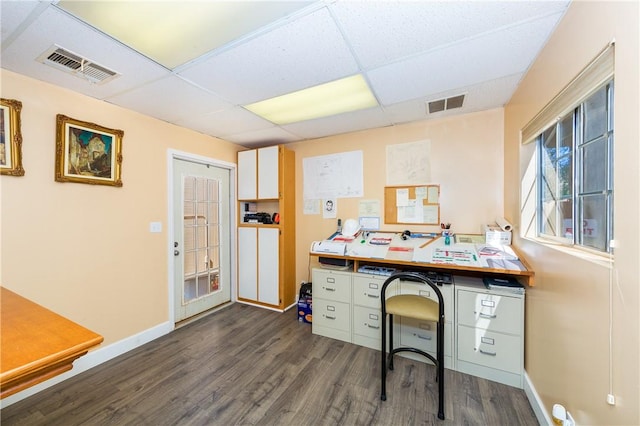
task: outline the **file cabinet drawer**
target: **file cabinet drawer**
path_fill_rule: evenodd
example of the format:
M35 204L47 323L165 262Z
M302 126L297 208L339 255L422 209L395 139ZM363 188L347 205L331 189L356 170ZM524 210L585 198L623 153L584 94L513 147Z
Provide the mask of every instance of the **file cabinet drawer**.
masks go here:
M354 274L353 279L353 300L354 304L373 308L377 309L381 309L380 295L382 287L387 277L374 276L362 274Z
M381 339L381 314L379 310L360 306L354 306L354 333L374 339Z
M503 334L465 326L458 326L457 334L457 347L459 360L477 364L492 368L520 374L522 365L521 337Z
M424 321L405 317L401 317L399 321L401 325L399 342L400 346L414 347L435 354L437 350L437 323ZM446 356L452 356L452 323L445 322L444 339L444 351Z
M486 330L516 334L521 334L522 322L522 299L518 297L514 297L462 290L458 290L457 310L458 324L466 325L471 327L475 327Z
M313 302L313 325L324 327L327 327L347 332L351 332L350 321L350 305L347 303L334 301L330 300L318 299L314 297Z
M347 303L351 303L351 274L347 273L342 273L334 271L313 269L312 292L313 298L320 298L338 301Z

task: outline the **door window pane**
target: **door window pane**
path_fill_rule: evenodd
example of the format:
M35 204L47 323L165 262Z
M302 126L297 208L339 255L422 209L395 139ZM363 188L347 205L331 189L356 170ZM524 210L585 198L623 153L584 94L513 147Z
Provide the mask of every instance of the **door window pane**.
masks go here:
M185 176L183 180L184 190L183 222L184 226L184 289L183 302L187 303L209 294L220 289L219 282L220 252L219 193L220 181L216 179L210 179L202 177Z

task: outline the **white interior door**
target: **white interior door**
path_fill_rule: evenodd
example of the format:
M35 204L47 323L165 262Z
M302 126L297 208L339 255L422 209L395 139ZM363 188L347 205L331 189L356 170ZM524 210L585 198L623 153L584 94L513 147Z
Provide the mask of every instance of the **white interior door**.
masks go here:
M230 169L178 159L173 159L174 264L174 321L178 322L229 301L231 297L231 251L230 228Z

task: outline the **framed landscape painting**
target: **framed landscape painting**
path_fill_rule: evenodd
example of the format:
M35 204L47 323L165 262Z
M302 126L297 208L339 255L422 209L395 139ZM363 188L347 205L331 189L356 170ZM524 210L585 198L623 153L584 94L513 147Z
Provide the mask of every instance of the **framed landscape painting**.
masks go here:
M21 119L20 117L22 105L20 101L1 98L0 101L0 175L24 176L25 172L22 163L22 148Z
M122 148L123 130L111 129L92 123L82 121L58 114L56 120L57 124L55 180L61 182L72 182L122 187L121 173L122 163Z

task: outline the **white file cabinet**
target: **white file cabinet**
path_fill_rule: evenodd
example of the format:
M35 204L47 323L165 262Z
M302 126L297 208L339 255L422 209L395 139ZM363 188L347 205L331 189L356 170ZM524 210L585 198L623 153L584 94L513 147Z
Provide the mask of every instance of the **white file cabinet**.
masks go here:
M381 289L387 277L375 275L358 273L352 273L353 297L353 343L374 349L380 350L381 346L381 327L382 323L381 310Z
M520 388L523 388L524 358L524 295L486 289L480 278L455 277L456 301L456 355L457 370L463 372Z
M348 342L352 341L351 335L352 331L351 324L351 273L331 270L314 269L312 275L313 318L312 325L312 333Z
M394 347L404 346L418 348L431 354L436 358L437 352L437 323L405 317L394 317ZM453 344L454 328L453 324L454 312L453 293L452 284L437 286L443 296L445 308L444 343L445 361L445 368L454 369L453 356ZM387 291L387 297L397 294L416 294L438 301L437 295L430 287L416 282L398 280L390 285L391 292ZM425 361L424 357L410 353L403 353L403 355L416 360Z
M524 295L486 289L481 279L455 275L452 284L450 275L447 283L437 286L443 296L445 307L444 348L445 354L444 367L520 388L524 386ZM323 269L313 269L313 314L312 333L371 348L379 351L381 347L381 290L387 276ZM437 339L436 323L395 316L394 321L394 347L405 346L419 348L435 356ZM437 301L437 297L431 288L417 282L397 280L387 289L387 297L403 292L421 295ZM425 362L425 358L406 351L400 355Z

